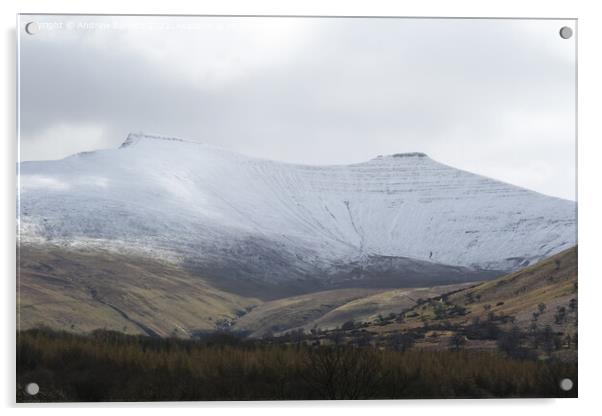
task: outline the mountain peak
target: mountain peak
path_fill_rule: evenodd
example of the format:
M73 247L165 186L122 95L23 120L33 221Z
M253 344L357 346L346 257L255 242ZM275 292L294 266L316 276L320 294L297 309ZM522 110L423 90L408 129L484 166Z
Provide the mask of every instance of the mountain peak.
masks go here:
M124 148L129 147L136 144L141 140L154 140L165 141L180 142L200 144L200 143L196 141L172 137L156 135L146 134L141 132L135 133L130 132L125 141L121 144L119 148Z
M398 153L390 155L390 157L396 158L411 157L428 157L425 153L419 152L410 152L408 153Z
M428 158L428 155L424 153L420 152L408 152L404 153L398 153L387 155L379 155L374 159L376 160L393 159L405 159Z

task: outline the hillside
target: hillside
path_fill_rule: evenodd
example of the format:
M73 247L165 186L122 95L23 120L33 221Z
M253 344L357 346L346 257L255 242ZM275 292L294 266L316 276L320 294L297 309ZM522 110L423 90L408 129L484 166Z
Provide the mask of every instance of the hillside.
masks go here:
M308 334L317 328L321 332L338 331L350 322L354 322L353 328L384 336L435 326L443 336L425 341L427 347L444 343L455 332L444 328L467 328L476 322L493 323L501 328L519 327L526 331L535 326L541 329L549 325L556 333L573 336L577 333L576 320L577 248L569 249L535 265L491 281L421 288L374 289L348 288L329 290L265 301L256 298L242 297L216 288L207 280L173 263L100 250L77 250L44 246L23 246L20 252L21 258L19 304L20 330L42 326L82 333L101 328L136 334L188 337L218 329L248 334L252 337L276 336L300 329ZM483 347L483 341L474 345Z
M416 305L417 300L433 297L465 286L469 283L455 285L439 286L428 288L403 288L390 290L376 289L343 289L327 291L269 301L255 307L248 313L236 321L233 329L248 332L254 337L263 336L267 334L280 334L293 330L302 329L307 332L315 328L326 330L341 327L346 321L370 321L375 320L380 316L388 316Z
M200 143L180 139L131 134L120 148L83 153L55 161L25 162L20 164L19 242L109 250L179 263L191 273L212 279L211 285L243 296L276 298L335 288L356 287L374 288L421 287L487 279L532 264L575 244L576 203L544 195L447 166L421 153L400 153L346 166L302 166L251 158Z
M307 332L315 328L325 331L340 329L346 322L356 322L355 329L361 326L363 330L380 334L400 332L430 325L446 324L468 326L477 320L485 322L491 319L505 328L515 324L526 331L534 322L541 328L549 325L557 332L574 335L576 330L577 247L558 254L520 271L483 283L468 283L427 288L400 288L392 290L375 290L371 292L359 292L351 290L330 291L266 302L256 307L236 322L234 328L251 331L253 336L261 336L267 333L282 334L292 330L301 329ZM559 317L559 308L564 308L564 315ZM571 306L572 298L576 302Z
M469 315L476 315L482 318L490 313L515 317L515 323L526 327L531 321L534 313L538 312L538 305L543 303L547 306L544 311L539 314L538 323L556 325L553 316L559 307L569 307L570 299L577 297L577 248L573 247L530 267L503 277L460 291L449 296L448 302L468 307L471 311Z
M20 330L43 326L80 333L85 333L98 329L114 330L131 334L188 337L216 330L231 330L256 336L287 331L300 327L310 329L316 325L327 328L339 326L348 319L366 319L380 311L395 310L413 304L415 298L433 296L451 289L447 286L428 289L409 289L395 290L352 288L338 289L282 298L265 302L256 298L239 296L216 288L206 279L173 262L98 249L62 247L35 244L22 246L19 252L20 267L19 271L18 316Z
M232 320L260 301L256 299L243 298L213 288L199 276L193 276L180 267L167 262L100 250L68 249L54 247L25 245L19 250L20 267L18 277L19 288L17 310L19 330L42 326L73 332L84 333L99 329L115 330L131 334L189 337L197 330L211 330Z
M505 332L513 333L515 347L542 353L542 348L548 352L555 351L561 357L574 357L576 353L577 337L577 247L573 247L523 270L489 281L445 293L426 299L391 316L362 323L356 321L353 330L360 328L363 333L388 338L397 334L412 334L416 339L416 346L423 348L451 348L453 340L457 340L467 348L486 349L496 348L504 337L510 337Z

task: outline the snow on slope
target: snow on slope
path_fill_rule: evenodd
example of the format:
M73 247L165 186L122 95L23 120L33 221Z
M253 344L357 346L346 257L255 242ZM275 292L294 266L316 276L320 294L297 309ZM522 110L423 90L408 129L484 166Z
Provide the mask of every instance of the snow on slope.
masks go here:
M344 166L303 166L250 158L204 144L177 139L131 134L120 148L78 154L58 161L27 162L21 163L20 214L21 241L39 240L70 244L98 244L110 247L137 247L162 253L175 253L187 258L212 258L226 265L229 256L259 264L268 257L271 262L294 263L295 267L311 272L312 268L327 269L333 264L365 259L375 256L398 256L451 265L498 270L510 270L532 263L576 244L576 203L547 196L441 164L420 153L401 154L379 157L364 163ZM276 260L274 253L287 253Z

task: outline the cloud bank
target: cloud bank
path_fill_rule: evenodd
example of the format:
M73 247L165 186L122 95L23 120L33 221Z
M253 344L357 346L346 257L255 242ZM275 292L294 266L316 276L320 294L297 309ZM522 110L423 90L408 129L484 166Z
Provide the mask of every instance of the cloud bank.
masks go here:
M35 19L41 30L35 35L20 34L20 160L58 159L80 151L117 147L131 130L195 139L252 156L305 164L344 164L366 161L380 154L420 151L441 162L558 197L575 200L575 38L562 40L557 31L564 25L574 27L574 21L540 20L381 19L161 17L22 16L21 26Z

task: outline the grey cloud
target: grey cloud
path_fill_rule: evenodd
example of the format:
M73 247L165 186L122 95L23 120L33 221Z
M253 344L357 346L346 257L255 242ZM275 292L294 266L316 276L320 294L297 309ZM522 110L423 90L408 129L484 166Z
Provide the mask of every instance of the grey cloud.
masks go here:
M30 149L52 125L89 123L103 126L103 147L116 147L130 130L194 138L250 155L299 163L347 163L363 161L381 154L421 150L439 161L557 196L574 199L574 64L571 44L559 38L555 29L561 22L536 21L530 22L463 20L339 20L312 21L310 42L294 51L285 63L254 70L216 87L204 88L173 70L179 65L185 65L197 51L193 43L179 61L158 65L128 49L106 46L116 38L110 36L94 45L77 37L45 42L26 37L21 44L21 123L23 159L27 161ZM80 141L85 151L85 138L65 136L64 140ZM539 30L550 34L530 36ZM50 151L47 157L59 157Z

